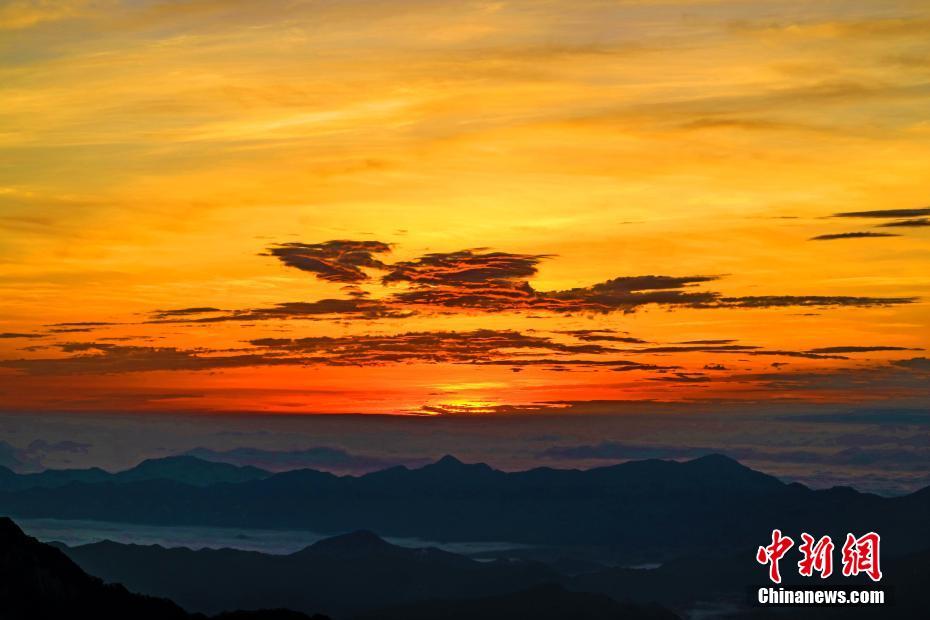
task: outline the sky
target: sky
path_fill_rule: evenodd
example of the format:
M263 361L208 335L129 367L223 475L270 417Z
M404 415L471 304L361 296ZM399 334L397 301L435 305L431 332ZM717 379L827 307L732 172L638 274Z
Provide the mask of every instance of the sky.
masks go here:
M12 1L0 1L0 408L12 412L279 414L360 413L417 416L604 416L652 404L654 412L801 409L926 408L930 405L930 174L930 7L923 1L566 0L445 2L412 0ZM591 436L576 438L597 454L629 454Z

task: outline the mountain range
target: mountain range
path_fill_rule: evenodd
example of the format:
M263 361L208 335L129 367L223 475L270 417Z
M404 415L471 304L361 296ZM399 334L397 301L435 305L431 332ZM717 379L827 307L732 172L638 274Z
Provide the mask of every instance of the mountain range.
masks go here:
M392 545L370 532L361 531L322 540L292 555L274 555L229 549L203 550L120 544L104 542L61 549L85 570L109 581L117 581L136 591L168 597L187 609L210 613L236 608L279 607L308 612L318 611L342 617L387 606L407 604L430 598L452 599L505 594L560 580L561 576L541 563L522 561L481 562L433 548L409 548ZM204 574L223 586L219 588L204 588L201 584Z
M263 479L273 475L269 472L252 466L239 466L223 463L212 462L190 456L183 455L156 459L148 459L130 469L115 473L111 473L99 468L73 469L50 469L37 473L19 474L8 468L0 466L0 491L14 491L35 488L58 488L73 483L97 484L102 483L123 483L153 480L169 480L196 486L204 486L220 483L235 483Z
M450 456L421 468L394 467L361 476L342 476L306 469L274 474L186 457L144 464L148 475L135 479L141 466L98 481L72 481L61 486L21 488L24 477L8 474L6 490L0 491L0 512L13 516L96 520L165 525L190 525L303 529L327 534L369 529L381 535L447 541L501 541L581 551L592 550L615 563L661 562L680 557L728 549L751 548L766 541L774 528L844 537L846 532L881 531L888 551L899 552L930 547L930 487L902 497L887 498L842 487L816 491L796 483L788 484L723 456L712 455L685 462L645 460L586 470L535 469L521 472L502 472L483 464L465 464Z
M70 548L58 544L62 551L85 570L148 595L170 598L189 610L208 613L235 608L286 608L306 612L318 610L339 619L395 620L469 618L635 618L672 619L676 613L692 617L708 617L707 609L731 609L734 617L778 617L777 612L751 606L752 593L766 582L765 569L756 563L754 548L681 558L654 569L602 568L575 576L562 574L540 563L515 559L481 562L433 548L406 548L390 544L370 532L361 531L322 540L294 554L280 556L233 550L197 550L104 542ZM890 605L858 611L865 617L896 618L921 618L926 610L924 597L930 582L930 550L897 556L882 554L884 578L880 584L873 584L863 575L845 578L838 569L831 578L815 584L833 587L882 588L888 593ZM784 564L784 586L813 585ZM821 608L815 610L791 609L792 617L809 618L837 612ZM220 586L204 587L204 582Z
M153 563L129 567L158 580L160 572L177 570L179 565L173 561L193 562L180 577L165 582L189 592L201 591L227 601L236 599L235 587L246 589L245 603L255 602L250 609L219 612L211 620L330 620L319 613L311 616L292 609L263 609L259 600L266 602L292 595L309 604L314 597L347 611L366 608L364 615L343 617L372 620L473 620L528 618L554 620L568 617L578 620L675 620L677 615L657 607L617 602L606 595L569 591L553 583L511 591L521 580L512 578L523 566L508 575L507 568L488 566L436 550L410 550L392 546L370 533L360 532L319 542L300 553L284 557L271 574L251 573L249 582L228 581L229 577L262 554L247 554L237 559L221 552L189 552L160 563L158 558L140 557L132 561ZM108 620L209 620L203 613L186 611L166 598L134 593L122 585L109 583L88 574L57 548L26 536L11 519L0 517L0 616L6 620L39 620L81 618ZM82 549L90 557L110 554L115 548L107 543ZM128 554L169 551L163 549L127 548ZM262 570L275 564L266 557L251 570ZM118 557L108 571L119 573L125 568ZM445 600L436 597L460 590L462 598ZM378 610L377 604L390 601L395 605ZM282 576L289 578L286 584L274 584ZM399 594L392 590L398 585L404 590ZM285 575L280 570L299 571ZM130 589L152 590L151 586ZM487 595L488 589L501 593ZM214 572L196 572L205 568Z

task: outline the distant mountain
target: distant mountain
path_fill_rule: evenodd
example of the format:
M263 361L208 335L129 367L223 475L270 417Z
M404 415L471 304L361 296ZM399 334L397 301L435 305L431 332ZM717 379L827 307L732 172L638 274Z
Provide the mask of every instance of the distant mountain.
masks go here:
M270 472L251 466L241 466L204 460L191 456L182 455L155 459L149 459L130 469L113 475L113 481L120 483L153 480L169 480L199 486L203 486L221 483L238 483L265 479L272 475Z
M73 482L90 483L107 482L113 475L99 468L52 470L47 470L39 473L19 474L6 467L0 466L0 491L13 491L39 487L46 488L53 488L63 486Z
M587 470L537 469L509 474L481 464L465 464L450 456L416 470L398 466L358 477L333 475L312 470L297 470L239 483L196 486L163 479L115 484L75 483L55 489L39 488L0 492L0 513L26 517L78 518L156 524L284 528L336 533L365 528L389 536L451 541L504 541L537 545L590 548L621 563L655 562L698 553L752 547L769 538L772 529L815 532L841 538L849 531L880 531L892 553L930 547L930 488L906 496L885 498L841 487L816 491L799 484L787 484L717 454L685 462L646 460Z
M213 613L232 608L282 607L306 612L317 611L339 616L432 598L460 598L501 594L556 580L561 576L540 563L517 561L481 562L433 548L412 549L393 545L369 532L360 531L323 540L296 553L284 556L234 550L197 550L120 544L104 542L63 549L67 555L84 569L111 581L117 581L136 591L170 598L190 610ZM209 576L210 583L223 585L216 587L204 587L204 576Z
M19 449L4 441L0 441L0 468L5 469L18 469L24 466L25 464L21 458L22 451Z
M422 458L412 458L394 459L351 453L343 449L325 446L319 446L302 449L292 450L270 450L247 447L240 447L227 450L216 450L204 447L200 447L190 450L185 454L209 461L229 463L237 465L250 465L277 472L303 468L311 468L334 473L362 474L402 464L411 465L426 465L430 460Z
M100 578L89 576L59 550L25 535L13 521L7 518L0 518L0 618L7 620L58 620L92 618L98 620L207 620L202 614L189 614L169 600L131 593L121 585L105 584ZM232 612L219 615L213 620L328 620L323 616L309 616L286 610L259 610L251 612Z
M235 483L263 479L269 477L271 473L254 467L246 466L242 467L199 459L192 456L176 456L146 460L131 469L116 473L109 473L99 468L52 470L29 474L18 474L5 467L0 467L0 491L14 491L35 488L58 488L75 482L88 484L105 483L124 483L154 480L169 480L197 486L203 486L221 483Z
M674 620L679 617L672 612L653 606L641 606L619 603L604 595L568 591L557 585L543 585L523 591L487 597L457 600L433 600L394 607L357 616L355 620L593 620Z

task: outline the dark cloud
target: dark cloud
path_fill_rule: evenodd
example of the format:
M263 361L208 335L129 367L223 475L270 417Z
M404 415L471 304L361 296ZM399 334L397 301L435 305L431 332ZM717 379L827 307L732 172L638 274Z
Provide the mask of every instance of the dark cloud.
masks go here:
M152 317L159 318L184 317L196 315L209 314L223 312L221 309L210 307L188 307L190 308L185 308L162 310L157 310L152 313Z
M691 276L683 277L658 275L649 275L645 276L618 277L585 289L571 289L590 291L596 294L610 294L659 290L680 289L692 286L696 284L718 280L720 276Z
M196 316L202 308L157 312L153 320L173 322L208 322L303 318L406 318L417 312L473 310L483 312L510 311L532 311L556 313L587 313L632 312L645 305L696 308L762 308L800 306L879 306L911 302L912 298L889 298L826 296L781 296L725 297L714 291L697 290L697 286L718 280L720 276L708 275L683 276L651 275L618 277L588 286L556 291L537 291L527 280L536 274L539 263L553 255L492 252L480 248L443 253L430 253L416 259L389 264L374 256L391 250L384 242L335 240L315 244L291 243L275 246L268 252L288 265L313 273L323 279L352 285L348 299L326 299L314 302L286 302L267 308L239 310L207 316ZM381 283L406 285L406 289L375 300L353 285L370 279L362 267L386 271ZM582 340L642 343L628 335L579 330L574 336Z
M884 306L911 303L916 298L902 298L835 296L766 296L724 297L718 292L693 290L696 285L717 280L719 276L649 276L617 277L591 286L558 291L537 291L527 282L505 280L483 283L472 283L466 286L422 286L406 292L396 294L387 301L400 305L413 306L424 305L485 310L533 310L557 313L590 313L631 312L649 304L700 309L727 308L826 307L848 306L855 307Z
M409 318L414 312L399 307L395 307L381 301L354 297L346 299L325 299L312 302L283 302L270 307L232 311L212 316L190 317L169 317L152 319L149 323L188 323L245 322L277 319L281 320L302 319L362 319Z
M919 218L917 219L899 220L880 224L879 227L930 227L930 219L924 218Z
M588 286L552 291L537 291L529 282L540 262L552 255L497 252L473 249L444 253L430 253L413 260L388 264L375 256L391 251L389 245L379 241L332 240L320 243L286 243L271 247L269 253L285 264L314 274L324 280L346 284L347 297L303 302L281 302L268 307L222 310L208 305L154 311L147 322L187 324L276 320L354 320L405 319L417 314L468 312L530 312L538 314L582 314L631 313L647 305L697 309L758 309L796 307L880 307L911 303L917 298L813 295L801 296L777 295L730 297L700 287L721 279L715 275L670 276L666 275L621 276ZM567 333L580 341L646 344L642 339L609 330L577 330ZM358 284L373 281L364 269L374 269L385 272L380 281L386 285L398 285L401 289L376 299ZM730 340L695 340L683 346L726 347L734 351L751 351L757 347L732 345ZM50 325L58 330L87 329L114 323L82 322ZM814 352L759 352L752 355L816 356ZM672 349L640 352L677 352Z
M533 366L565 370L572 368L602 368L618 371L640 370L649 371L676 370L677 366L640 363L615 357L618 349L594 342L566 343L547 337L506 330L483 329L461 332L441 331L404 333L389 335L324 336L299 338L263 338L250 340L251 349L232 351L124 345L111 342L67 342L54 345L67 357L51 357L0 361L0 366L35 375L68 375L177 370L198 371L252 366L293 365L372 366L403 363L446 363L508 366L514 368Z
M713 292L693 292L689 290L693 285L717 280L719 276L688 276L684 277L647 275L647 276L619 277L587 287L541 293L541 297L557 303L551 309L566 311L609 312L618 310L630 312L641 306L649 304L699 306L715 302L720 295Z
M926 372L930 372L930 358L924 357L917 357L904 360L899 360L892 362L894 366L916 371Z
M916 208L914 209L899 209L877 210L850 212L843 212L834 214L833 217L862 218L904 218L930 216L930 208Z
M502 252L481 252L477 250L463 250L458 252L444 253L431 253L412 261L399 262L391 265L389 273L381 279L385 283L406 282L419 286L446 286L489 285L493 287L497 283L504 284L536 275L538 262L552 255L515 254Z
M586 341L593 341L618 342L630 344L645 344L647 341L634 337L630 336L625 332L616 332L612 330L566 330L558 332L563 334L570 335L579 340Z
M517 283L506 281L498 281L493 283L453 286L420 286L408 291L394 294L388 299L388 303L403 307L407 306L488 311L527 310L544 310L559 311L561 307L548 303L537 294L528 283Z
M674 277L670 276L635 276L616 278L590 286L558 291L536 291L527 281L501 280L462 283L457 285L434 285L425 284L392 296L389 301L402 305L473 309L488 311L531 310L558 313L608 313L616 311L631 312L644 305L653 304L672 306L710 307L719 301L719 293L687 290L691 285L717 279L713 276Z
M698 383L707 383L711 381L709 377L703 373L692 373L678 372L668 376L652 377L648 379L651 381L655 381L677 383L685 383L689 384Z
M844 360L849 358L836 354L817 353L801 351L773 350L748 351L745 355L754 356L775 356L799 358L810 359L822 359Z
M259 348L292 354L324 356L326 363L340 365L373 365L406 362L467 363L497 363L509 365L534 364L557 364L574 363L573 359L527 359L513 358L513 351L541 352L545 354L577 355L581 354L596 355L612 352L610 348L594 344L571 345L557 342L549 338L524 334L509 330L485 330L463 332L411 332L393 335L366 335L339 337L313 337L293 339L267 338L254 340L250 343Z
M626 353L651 354L690 353L733 354L752 356L772 356L799 357L811 359L848 359L838 355L799 351L777 350L766 350L754 345L721 344L717 345L677 345L659 346L625 350Z
M827 308L832 307L879 307L914 303L919 299L915 297L877 297L855 296L812 296L762 296L728 297L720 298L717 304L702 307L741 308L809 307Z
M815 348L807 351L810 353L849 353L872 352L897 351L909 351L922 350L912 348L896 346L832 346L828 347Z
M390 252L390 246L384 242L372 241L331 240L326 242L313 244L299 243L286 243L274 246L268 250L268 255L275 257L288 266L312 273L322 280L345 283L357 283L371 279L361 268L385 269L386 265L374 255Z
M541 366L553 370L567 371L572 368L605 368L614 372L640 371L657 371L662 372L681 369L680 366L646 364L624 359L607 359L593 360L589 359L553 358L505 359L476 360L472 362L478 364L522 367L531 366Z
M611 370L615 372L624 372L634 370L642 370L663 372L680 369L680 366L663 366L648 364L643 364L621 360L622 361L612 362L607 365L612 366Z
M824 369L820 370L770 373L753 373L730 376L729 380L753 384L761 388L772 390L797 390L827 392L848 392L865 390L872 396L893 393L896 397L903 398L911 397L926 398L927 386L930 382L930 359L919 357L862 367Z
M632 350L633 352L642 353L677 353L700 352L737 352L741 353L754 350L759 348L758 346L748 345L723 344L721 345L704 345L684 346L674 345L650 347Z
M44 336L41 334L30 333L8 332L0 332L0 339L32 339L41 338Z
M486 311L532 309L555 309L552 304L531 287L526 279L536 274L538 263L549 256L473 250L464 250L456 252L428 254L415 260L395 263L381 281L386 284L406 283L411 289L391 295L388 302L403 306L428 306L445 308L474 309Z
M538 403L530 405L508 405L504 404L483 406L446 404L436 405L424 405L419 409L423 414L438 415L447 418L454 418L460 416L472 416L477 413L484 414L530 414L538 412L552 411L560 409L562 405L555 403Z
M107 374L152 371L200 370L269 365L291 365L308 363L310 360L289 358L264 354L246 354L226 355L204 350L185 350L169 347L124 346L100 343L68 343L60 346L63 351L80 353L69 357L21 359L0 361L0 367L12 369L34 375L66 375Z
M34 374L80 374L129 372L163 370L205 370L251 366L302 365L372 366L402 363L446 363L508 366L517 369L531 366L564 371L571 369L594 368L623 372L636 370L662 373L682 369L678 366L632 361L618 355L656 355L676 353L724 354L799 357L814 359L847 359L841 355L800 351L766 350L753 345L677 345L636 348L616 348L611 341L561 342L550 337L509 330L481 329L461 332L447 331L410 332L386 335L321 336L298 338L261 338L248 341L253 349L232 351L125 345L102 341L58 343L54 346L70 357L21 359L1 361L0 366ZM704 382L708 379L699 373L682 372L660 379L671 382Z
M99 342L68 342L64 343L60 343L56 345L61 351L69 353L92 351L103 351L109 349L115 348L118 346L109 343Z
M893 233L869 232L847 232L845 233L825 234L813 237L809 240L836 240L849 239L872 238L894 237L901 236Z

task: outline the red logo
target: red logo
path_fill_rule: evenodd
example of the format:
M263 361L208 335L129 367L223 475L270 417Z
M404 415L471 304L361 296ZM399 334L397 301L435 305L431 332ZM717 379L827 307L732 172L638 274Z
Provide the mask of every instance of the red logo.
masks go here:
M798 562L799 574L808 577L812 576L814 571L820 572L821 579L829 577L833 571L833 556L834 544L829 536L823 536L815 544L814 537L807 533L802 533L802 543L799 547L799 551L803 554L803 558Z
M756 558L759 563L764 565L769 563L769 579L775 583L781 583L781 577L779 569L779 561L795 543L790 537L783 537L780 530L776 529L772 531L772 541L770 545L765 547L759 546L757 553Z
M842 559L843 563L842 574L846 576L854 576L864 572L874 581L879 581L882 577L879 560L879 554L880 536L874 532L870 532L858 538L849 532L842 549Z
M880 536L874 532L870 532L860 537L848 533L842 549L842 576L855 576L863 573L876 582L881 580L882 576L880 568ZM806 532L801 534L802 543L797 547L802 557L797 563L800 576L811 577L816 571L822 579L829 577L833 572L833 554L835 546L830 536L823 536L818 539ZM773 529L770 545L758 547L756 557L757 563L769 566L769 579L775 583L781 583L780 561L794 545L794 540L788 536L784 536L780 529Z

